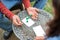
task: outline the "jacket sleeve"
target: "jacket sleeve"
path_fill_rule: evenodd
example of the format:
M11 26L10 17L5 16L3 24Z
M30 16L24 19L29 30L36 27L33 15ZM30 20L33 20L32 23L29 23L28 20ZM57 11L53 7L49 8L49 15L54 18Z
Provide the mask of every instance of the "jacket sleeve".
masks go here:
M25 8L27 8L31 6L30 1L31 0L22 0L23 4L24 4Z
M13 19L11 18L15 15L7 8L6 7L0 0L0 11L4 14L10 19Z

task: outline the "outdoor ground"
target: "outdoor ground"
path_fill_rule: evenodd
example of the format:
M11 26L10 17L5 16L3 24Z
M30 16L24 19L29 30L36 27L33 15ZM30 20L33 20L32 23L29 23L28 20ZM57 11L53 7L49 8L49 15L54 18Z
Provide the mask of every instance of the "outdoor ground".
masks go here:
M48 0L47 4L45 5L44 10L52 14L52 7L51 0ZM7 40L20 40L18 39L17 38L14 34L13 32L12 36ZM3 37L4 30L0 29L0 40L4 40ZM33 3L32 2L32 4L33 4Z

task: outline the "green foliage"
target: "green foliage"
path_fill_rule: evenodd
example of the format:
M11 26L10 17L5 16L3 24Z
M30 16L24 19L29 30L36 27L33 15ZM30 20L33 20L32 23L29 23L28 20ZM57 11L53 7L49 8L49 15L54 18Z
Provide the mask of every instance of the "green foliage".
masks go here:
M45 5L44 10L45 10L50 13L52 13L52 0L48 0L47 4Z

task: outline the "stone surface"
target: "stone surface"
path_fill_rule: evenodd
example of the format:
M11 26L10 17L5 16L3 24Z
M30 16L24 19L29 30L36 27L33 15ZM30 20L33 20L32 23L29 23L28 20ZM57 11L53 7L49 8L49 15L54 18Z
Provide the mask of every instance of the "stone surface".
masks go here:
M22 27L17 27L13 25L12 28L13 26L13 30L15 34L19 39L24 40L29 40L27 39L33 40L35 36L35 34L32 28L36 26L41 25L44 30L46 30L47 29L46 24L52 17L52 15L48 13L43 10L41 10L39 11L38 20L32 20L36 23L30 27L28 27L24 24L23 23ZM21 12L17 15L19 16L21 20L28 16L27 12L25 10Z
M43 11L40 12L41 14L38 19L39 19L38 22L39 22L40 20L40 24L41 24L44 30L46 30L46 26L45 28L46 25L45 24L47 20L50 20L51 16L50 14L47 14L47 12ZM19 36L21 32L20 33L20 29L22 30L22 28L18 27L20 28L16 28L15 26L15 30L14 28L15 32L15 34L14 34L13 32L12 36L7 40L20 40L15 36L17 35L14 35L16 34L18 34L17 37L18 35ZM24 11L19 14L21 18L20 17L21 21L24 17L25 19L25 15L26 17L27 15L26 11ZM5 31L1 29L0 30L0 40L5 40L3 38L3 34ZM26 32L23 33L27 33L28 32L26 31L28 30L24 29L25 30ZM23 25L23 27L24 28L24 26L27 26L25 25ZM31 31L33 30L30 30L30 27L29 30ZM33 33L32 33L33 35L35 34ZM30 33L29 31L28 34ZM33 26L35 26L34 24ZM13 12L14 14L14 11ZM15 10L15 12L16 12L16 11ZM23 14L22 15L22 13L23 13ZM36 25L37 25L37 24L36 23ZM44 24L44 25L43 26L43 24ZM30 35L31 37L31 34ZM27 35L27 37L28 37L28 36ZM38 24L39 24L39 23L38 23Z

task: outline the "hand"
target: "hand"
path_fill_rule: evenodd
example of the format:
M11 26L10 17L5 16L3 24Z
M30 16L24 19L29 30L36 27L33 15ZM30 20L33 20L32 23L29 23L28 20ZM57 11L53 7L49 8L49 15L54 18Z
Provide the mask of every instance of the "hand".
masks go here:
M17 15L14 15L12 19L14 25L17 26L21 26L22 24L22 23Z
M34 39L36 40L44 40L45 39L44 36L39 36Z
M37 19L39 10L37 8L29 7L28 9L27 7L27 11L29 15L32 15L32 19Z

